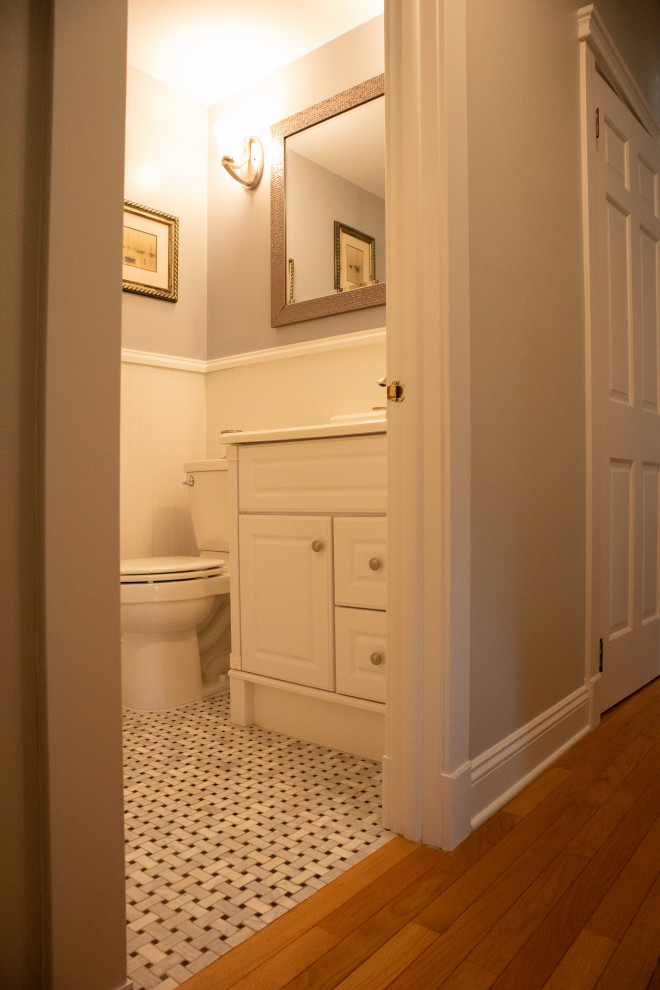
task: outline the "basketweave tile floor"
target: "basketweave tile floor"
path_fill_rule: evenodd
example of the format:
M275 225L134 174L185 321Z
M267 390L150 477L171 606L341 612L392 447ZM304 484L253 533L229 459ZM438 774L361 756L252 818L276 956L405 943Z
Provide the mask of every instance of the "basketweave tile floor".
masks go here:
M381 825L381 764L254 727L239 727L229 721L229 694L220 694L175 710L147 713L124 710L124 762L128 973L135 990L171 990L372 852L392 836Z

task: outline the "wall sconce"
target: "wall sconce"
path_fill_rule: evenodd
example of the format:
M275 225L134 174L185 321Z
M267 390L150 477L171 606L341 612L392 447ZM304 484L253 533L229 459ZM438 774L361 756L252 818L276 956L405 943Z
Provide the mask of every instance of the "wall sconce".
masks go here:
M249 189L256 188L262 176L264 165L264 152L261 140L255 136L248 136L244 137L238 134L235 123L224 120L215 124L214 128L221 156L221 164L234 179Z

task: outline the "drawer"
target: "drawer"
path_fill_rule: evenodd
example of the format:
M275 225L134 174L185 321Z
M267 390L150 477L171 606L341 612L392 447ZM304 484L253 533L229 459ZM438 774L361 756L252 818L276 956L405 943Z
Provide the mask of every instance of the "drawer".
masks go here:
M334 520L335 605L380 609L386 609L387 548L386 539L386 517L339 517Z
M266 512L278 511L293 512L386 512L386 435L346 437L239 446L239 509L243 511Z
M386 624L386 613L381 611L338 607L335 611L336 687L337 693L379 702L385 702Z

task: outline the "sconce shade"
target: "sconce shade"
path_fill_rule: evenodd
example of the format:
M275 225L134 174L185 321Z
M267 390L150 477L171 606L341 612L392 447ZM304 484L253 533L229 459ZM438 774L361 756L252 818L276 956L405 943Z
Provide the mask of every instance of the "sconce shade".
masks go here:
M238 135L235 125L230 121L222 120L215 124L214 128L221 156L221 164L232 177L247 188L253 189L257 186L263 173L264 163L264 152L261 140L256 136L243 137Z

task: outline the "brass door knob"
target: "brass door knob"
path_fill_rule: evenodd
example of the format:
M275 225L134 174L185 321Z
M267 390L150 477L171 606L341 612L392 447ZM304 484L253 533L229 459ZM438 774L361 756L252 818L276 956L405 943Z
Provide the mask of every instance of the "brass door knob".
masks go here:
M319 552L323 549L323 545L322 541L318 540L314 540L311 545L311 549L315 552Z
M381 562L379 558L375 557L371 557L369 561L369 568L374 571L379 570L381 566Z
M378 666L382 663L383 659L381 652L373 652L370 656L370 661L374 666Z

